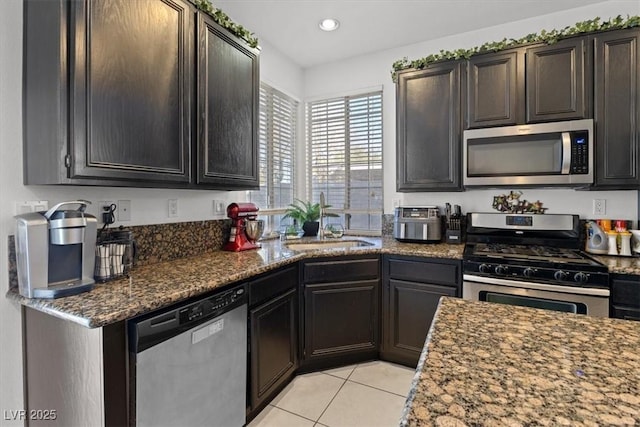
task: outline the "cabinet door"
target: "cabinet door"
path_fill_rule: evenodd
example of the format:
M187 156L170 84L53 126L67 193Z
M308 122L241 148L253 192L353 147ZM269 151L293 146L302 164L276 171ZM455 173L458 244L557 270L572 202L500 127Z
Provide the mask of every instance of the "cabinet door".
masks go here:
M398 77L396 100L397 160L397 188L398 192L423 191L452 191L461 190L460 168L461 122L461 94L462 64L458 62L448 62L431 66L425 70L401 72Z
M72 9L70 47L71 57L70 72L72 77L70 127L73 158L68 158L69 178L110 178L118 180L190 182L190 154L194 18L193 9L188 2L180 0L111 0L107 1L76 1Z
M251 353L250 396L252 409L259 407L265 400L269 400L284 382L294 374L298 366L297 349L297 289L292 289L286 293L250 311L251 339Z
M385 312L383 316L383 331L384 336L383 349L383 359L404 364L411 367L415 367L424 346L425 340L441 296L456 296L456 287L443 286L391 279L385 289L384 302Z
M198 160L197 183L219 188L238 189L257 189L259 185L258 170L259 58L256 50L250 48L214 22L207 15L199 14L198 28Z
M640 30L633 29L599 34L595 36L595 65L594 69L595 87L596 154L595 187L623 189L640 189Z
M554 44L530 48L526 50L526 97L527 101L526 116L526 122L539 122L586 118L590 117L589 100L589 92L591 85L591 74L588 70L591 65L588 54L587 43L587 38L575 38L562 41Z
M468 61L467 92L467 128L473 128L489 126L512 125L524 122L524 106L522 102L524 95L524 50L512 51L475 56Z
M367 280L350 282L306 285L304 297L305 321L304 333L305 359L311 361L360 353L377 352L378 334L378 280Z

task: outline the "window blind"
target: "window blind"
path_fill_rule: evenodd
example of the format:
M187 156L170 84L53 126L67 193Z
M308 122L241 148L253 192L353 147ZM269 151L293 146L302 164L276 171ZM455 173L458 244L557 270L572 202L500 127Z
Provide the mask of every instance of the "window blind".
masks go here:
M319 200L319 192L324 191L327 202L335 212L343 214L342 220L346 229L379 231L381 227L381 216L383 211L382 138L382 91L309 102L306 107L309 173L307 183L312 200Z
M259 157L260 191L249 191L249 200L257 204L261 211L270 210L282 210L293 202L295 188L294 161L297 126L297 116L298 102L294 99L272 87L261 82L259 114ZM279 218L269 217L268 229L274 230L279 227Z

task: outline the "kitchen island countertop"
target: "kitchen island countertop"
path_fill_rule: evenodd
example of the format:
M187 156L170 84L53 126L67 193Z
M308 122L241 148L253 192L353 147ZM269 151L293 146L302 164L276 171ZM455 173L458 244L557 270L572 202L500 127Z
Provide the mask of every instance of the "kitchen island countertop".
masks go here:
M262 249L237 252L215 251L198 256L136 267L132 270L131 279L120 279L97 285L89 292L57 299L30 299L22 297L14 287L7 292L7 297L26 306L91 328L100 327L137 316L242 280L248 280L255 276L298 261L302 259L316 257L390 253L394 254L438 258L461 259L464 245L402 243L390 238L374 238L345 236L341 241L360 240L370 242L371 246L351 248L304 251L292 251L284 241L272 240L261 242ZM313 238L302 241L317 241Z
M400 423L405 426L498 426L557 425L586 426L609 425L640 425L640 322L602 318L521 307L443 297L441 301L426 341Z

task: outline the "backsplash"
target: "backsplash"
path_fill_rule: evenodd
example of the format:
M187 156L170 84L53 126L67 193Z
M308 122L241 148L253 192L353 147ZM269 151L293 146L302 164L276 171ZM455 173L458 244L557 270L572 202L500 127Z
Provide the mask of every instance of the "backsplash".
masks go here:
M145 265L168 261L180 258L194 256L213 251L220 250L229 237L231 225L231 220L225 219L223 220L214 220L137 226L127 227L133 234L135 240L136 252L135 265ZM8 239L9 287L18 287L15 242L14 235L10 235Z
M220 250L229 237L231 225L229 218L222 220L215 220L146 225L127 227L133 234L135 240L136 252L135 265L145 265L168 261L180 258L194 256L213 251ZM15 244L14 235L9 235L8 240L8 255L9 284L10 288L18 286ZM382 214L382 236L389 236L393 234L394 214Z
M394 220L394 214L383 214L382 217L382 236L392 236L393 234Z

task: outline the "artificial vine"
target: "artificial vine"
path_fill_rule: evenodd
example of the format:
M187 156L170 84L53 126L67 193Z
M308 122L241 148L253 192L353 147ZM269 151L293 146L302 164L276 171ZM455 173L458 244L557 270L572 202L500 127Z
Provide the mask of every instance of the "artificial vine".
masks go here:
M231 32L233 34L245 40L250 46L254 48L258 46L258 40L253 33L246 29L241 25L235 23L221 10L214 7L209 0L195 0L195 4L197 8L211 16L215 22Z
M473 55L490 52L494 52L530 43L539 43L552 44L563 38L581 34L617 29L631 28L640 26L640 16L627 16L626 19L619 15L606 21L601 21L599 17L577 23L572 26L568 26L560 30L555 29L548 31L543 29L540 33L532 33L517 39L503 39L499 41L487 42L481 45L467 49L457 49L453 51L442 50L438 53L429 55L423 58L410 61L406 57L393 63L391 73L393 82L397 82L397 72L406 69L422 69L435 62L447 60L468 59Z

